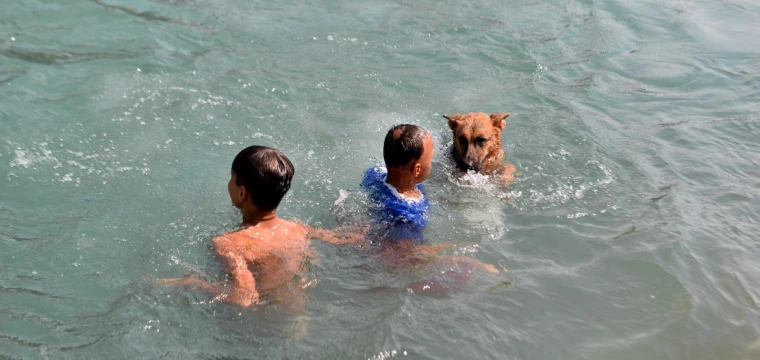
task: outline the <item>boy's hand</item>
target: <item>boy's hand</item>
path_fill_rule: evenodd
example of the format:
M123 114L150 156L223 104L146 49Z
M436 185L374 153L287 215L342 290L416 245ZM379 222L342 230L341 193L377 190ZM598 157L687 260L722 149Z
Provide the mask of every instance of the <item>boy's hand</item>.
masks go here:
M353 244L360 242L366 238L366 234L368 230L368 226L361 227L357 231L355 227L347 226L341 226L331 230L308 227L310 237L317 238L328 243L336 245ZM340 231L343 234L335 234Z
M254 289L248 289L232 287L218 297L222 302L229 304L236 305L242 307L247 307L258 304L259 298L258 292Z
M482 264L483 269L487 271L495 274L499 274L500 272L494 265L483 263Z
M350 243L358 243L366 240L367 234L369 230L369 225L364 225L359 227L353 226L340 226L332 230L337 233L342 233L338 236L340 236Z
M480 260L467 256L454 256L449 259L456 261L461 261L476 266L476 267L491 273L498 274L501 272L493 265L481 262Z
M423 245L418 245L414 244L410 241L411 242L399 242L397 246L400 247L405 247L409 250L412 251L418 255L424 256L433 259L440 257L439 253L446 249L454 248L456 246L453 244L445 244Z

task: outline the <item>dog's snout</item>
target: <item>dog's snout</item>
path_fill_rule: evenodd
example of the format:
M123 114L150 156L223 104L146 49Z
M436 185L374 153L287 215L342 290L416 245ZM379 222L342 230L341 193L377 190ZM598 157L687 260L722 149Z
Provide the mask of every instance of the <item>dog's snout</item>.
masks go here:
M468 167L468 170L472 170L479 171L481 166L481 163L477 156L472 152L468 152L465 157L465 163Z

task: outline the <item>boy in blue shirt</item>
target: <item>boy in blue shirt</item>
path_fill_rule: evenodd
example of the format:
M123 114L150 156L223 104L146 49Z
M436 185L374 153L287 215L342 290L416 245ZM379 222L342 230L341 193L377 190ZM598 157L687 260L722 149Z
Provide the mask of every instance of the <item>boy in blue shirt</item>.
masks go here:
M464 256L437 256L438 251L450 245L426 246L423 232L427 222L427 215L430 205L423 187L421 183L426 180L430 172L434 151L433 140L429 133L419 126L406 124L401 124L390 129L386 135L383 148L383 157L387 167L377 166L367 170L361 184L371 200L370 215L372 219L368 235L369 239L391 247L392 251L385 254L384 261L397 265L416 263L425 259L434 260L440 264L447 264L448 269L443 272L443 279L431 279L409 284L408 289L414 292L437 295L462 286L469 278L473 270L477 268L494 273L500 272L492 265L483 263L476 259Z
M388 131L384 141L383 154L386 167L378 166L368 169L361 184L372 202L370 213L373 220L368 235L371 240L389 240L393 242L409 241L415 244L424 244L423 230L426 225L429 203L421 183L427 178L430 172L434 150L432 138L428 132L416 125L403 124L395 126Z

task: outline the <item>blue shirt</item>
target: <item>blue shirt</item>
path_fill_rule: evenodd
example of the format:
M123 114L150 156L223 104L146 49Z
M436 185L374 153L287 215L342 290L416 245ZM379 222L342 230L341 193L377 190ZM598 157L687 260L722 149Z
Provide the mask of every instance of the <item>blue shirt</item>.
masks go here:
M392 241L407 240L420 244L424 242L423 231L427 223L426 216L429 209L429 202L421 184L416 185L422 196L419 200L401 195L392 185L386 183L387 171L385 167L377 166L367 170L360 186L367 192L372 203L370 207L370 214L372 221L368 236L374 240L388 240Z

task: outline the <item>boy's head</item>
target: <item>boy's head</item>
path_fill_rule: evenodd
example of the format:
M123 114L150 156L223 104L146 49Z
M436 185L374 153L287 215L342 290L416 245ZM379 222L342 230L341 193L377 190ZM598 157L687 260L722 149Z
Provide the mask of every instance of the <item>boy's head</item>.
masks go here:
M228 184L228 190L233 204L241 209L248 198L258 211L268 211L275 210L289 189L294 172L294 168L290 160L278 150L263 146L251 146L239 152L232 163L231 178Z
M389 130L385 138L383 150L383 155L386 166L389 170L396 169L406 170L413 174L417 183L424 181L429 175L432 163L433 151L433 142L432 138L428 132L419 126L407 124L403 124L395 126Z

